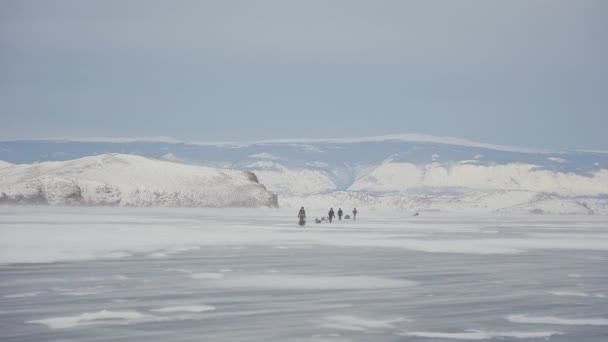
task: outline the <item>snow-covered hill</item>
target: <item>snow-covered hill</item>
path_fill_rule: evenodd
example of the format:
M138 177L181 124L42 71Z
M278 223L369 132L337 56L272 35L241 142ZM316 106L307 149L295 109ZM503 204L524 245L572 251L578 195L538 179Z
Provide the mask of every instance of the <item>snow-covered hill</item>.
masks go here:
M13 165L13 164L0 160L0 169Z
M150 159L138 156L118 154L105 154L68 161L0 166L0 203L65 205L64 204L140 206L238 207L277 207L277 197L258 182L254 174L242 171L217 169Z
M284 195L306 195L327 192L336 189L334 182L322 171L311 169L291 169L277 162L266 160L264 161L257 161L243 165L239 168L254 172L262 184L266 186L274 192Z
M493 193L501 190L539 194L544 193L573 198L594 196L600 199L608 197L608 153L597 151L552 151L484 144L461 139L406 134L389 136L351 139L300 139L213 143L179 141L172 139L64 140L0 142L0 160L16 163L56 160L64 160L110 152L122 152L184 163L234 169L254 172L261 183L281 197L306 196L341 191L364 192L371 195L437 196L459 196L474 193Z
M487 190L517 190L554 193L571 196L608 194L608 169L598 170L589 174L578 174L574 172L567 172L548 170L538 165L530 164L511 163L502 165L478 165L473 161L451 165L443 165L439 163L432 163L425 165L418 165L408 162L395 162L391 160L383 163L376 167L367 175L359 179L349 187L349 190L369 192L388 192L405 193L419 189L449 189L453 188L462 189Z

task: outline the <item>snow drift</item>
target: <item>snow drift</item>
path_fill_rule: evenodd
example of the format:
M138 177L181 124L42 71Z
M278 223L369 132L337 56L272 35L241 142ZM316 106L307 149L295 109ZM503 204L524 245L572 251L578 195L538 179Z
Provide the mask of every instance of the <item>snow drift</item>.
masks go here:
M276 195L266 190L253 173L240 171L181 164L145 158L140 156L117 154L105 154L68 161L18 165L0 164L0 203L9 204L39 204L62 205L76 204L97 205L142 206L233 207L277 207L278 203Z

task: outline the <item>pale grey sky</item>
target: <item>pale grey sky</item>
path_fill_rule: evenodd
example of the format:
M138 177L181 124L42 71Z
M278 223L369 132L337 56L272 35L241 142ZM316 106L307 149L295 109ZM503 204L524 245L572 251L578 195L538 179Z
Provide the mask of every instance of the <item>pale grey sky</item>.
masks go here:
M320 1L128 1L58 1L0 0L0 140L65 136L82 137L122 137L167 136L189 140L251 140L273 138L324 137L350 137L409 132L460 137L492 143L549 148L608 149L608 1L532 1Z

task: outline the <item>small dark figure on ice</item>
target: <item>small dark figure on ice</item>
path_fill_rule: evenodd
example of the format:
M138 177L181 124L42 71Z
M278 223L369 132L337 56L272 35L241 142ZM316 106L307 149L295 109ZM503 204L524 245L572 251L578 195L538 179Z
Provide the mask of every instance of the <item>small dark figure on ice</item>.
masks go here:
M301 207L301 208L298 214L299 221L299 225L302 226L304 226L306 222L306 216L304 207Z
M332 223L332 219L336 216L335 215L333 208L330 208L330 210L328 214L329 222Z
M352 212L353 216L353 220L356 220L356 216L358 212L356 208L354 208Z
M341 221L343 214L343 212L341 208L340 207L337 213L339 220Z

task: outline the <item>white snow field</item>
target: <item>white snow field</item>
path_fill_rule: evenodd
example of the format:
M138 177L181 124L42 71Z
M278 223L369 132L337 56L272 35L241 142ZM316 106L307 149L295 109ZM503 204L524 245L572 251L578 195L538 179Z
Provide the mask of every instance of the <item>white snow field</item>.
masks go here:
M371 213L362 207L356 221L351 220L314 224L312 218L323 216L325 211L309 209L307 226L298 227L294 209L228 209L25 206L0 206L0 341L452 341L456 340L519 341L607 341L608 333L608 217L600 215L529 215L424 213L416 217L401 213Z

